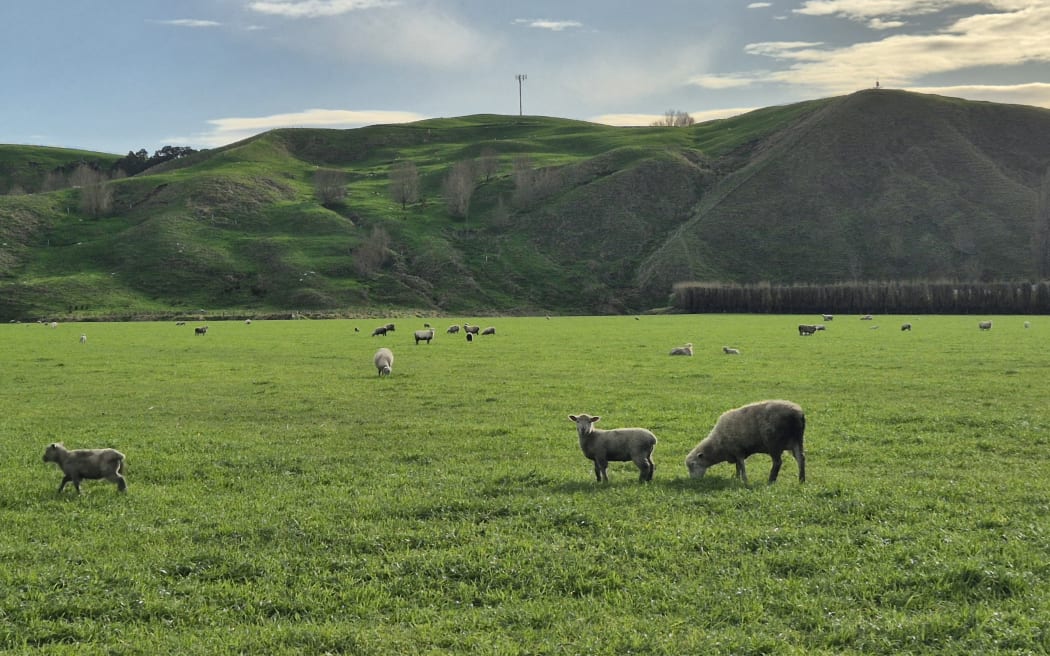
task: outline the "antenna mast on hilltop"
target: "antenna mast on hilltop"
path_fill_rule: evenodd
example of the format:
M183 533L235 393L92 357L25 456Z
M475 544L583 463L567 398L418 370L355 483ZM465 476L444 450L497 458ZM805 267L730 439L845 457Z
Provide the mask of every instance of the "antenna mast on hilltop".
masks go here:
M527 79L527 74L516 74L515 77L517 79L519 87L519 116L522 116L523 112L522 97L522 85L524 80Z

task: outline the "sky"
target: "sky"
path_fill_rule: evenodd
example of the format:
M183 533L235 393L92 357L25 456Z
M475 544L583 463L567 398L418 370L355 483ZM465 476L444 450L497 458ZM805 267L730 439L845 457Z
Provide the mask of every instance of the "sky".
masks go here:
M662 0L658 2L611 0L0 0L0 143L56 146L122 154L144 148L151 153L167 145L214 148L278 127L344 128L486 113L554 116L617 125L649 125L670 110L689 113L699 123L759 108L839 95L876 86L980 100L1050 107L1050 0Z

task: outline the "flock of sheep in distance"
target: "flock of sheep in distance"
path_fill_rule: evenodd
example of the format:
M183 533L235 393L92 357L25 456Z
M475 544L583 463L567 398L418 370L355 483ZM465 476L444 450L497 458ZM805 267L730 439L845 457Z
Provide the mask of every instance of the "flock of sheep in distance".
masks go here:
M701 478L712 465L726 462L735 464L737 477L748 484L745 462L749 456L761 453L772 457L772 467L768 477L768 484L776 482L782 463L783 452L789 451L797 463L799 483L805 482L805 456L803 443L806 424L805 412L797 403L784 400L763 400L726 411L719 417L711 431L686 457L685 464L691 478ZM601 417L582 414L567 416L576 426L580 449L586 458L592 461L597 482L608 482L607 468L609 462L632 462L639 468L639 482L651 481L656 470L652 456L658 439L651 431L641 427L602 429L594 427ZM68 450L62 443L51 443L45 451L42 461L55 463L63 473L58 493L71 481L79 495L81 481L103 479L113 482L121 493L128 489L123 474L125 455L112 448ZM390 348L380 347L373 356L373 363L380 377L392 375L395 356ZM496 335L496 328L463 324L462 329L469 343L478 335ZM415 345L423 341L430 345L436 331L427 323L423 329L414 331ZM825 324L798 324L799 336L809 336L826 329ZM693 343L671 348L670 356L693 356ZM372 336L384 336L395 331L395 324L389 323L374 329ZM979 331L992 330L991 320L978 321ZM740 355L739 348L723 346L723 354ZM207 325L194 328L194 336L205 336L208 329ZM459 334L461 327L456 324L447 327L446 334ZM911 331L913 325L904 322L900 331ZM822 320L829 323L835 316L824 313ZM87 343L87 334L80 334L80 344ZM860 320L871 321L873 315L862 315ZM1024 321L1024 329L1031 328L1030 321ZM52 321L48 326L55 329L58 324Z

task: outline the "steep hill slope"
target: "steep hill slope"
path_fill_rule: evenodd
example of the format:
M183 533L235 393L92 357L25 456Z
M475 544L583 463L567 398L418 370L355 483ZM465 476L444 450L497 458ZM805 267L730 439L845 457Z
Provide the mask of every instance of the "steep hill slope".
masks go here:
M387 312L398 309L456 312L620 312L664 304L673 283L683 280L832 282L848 280L946 278L972 280L1033 277L1037 268L1032 246L1041 180L1050 162L1050 111L973 102L887 90L870 91L753 112L688 128L618 128L551 118L483 115L350 130L277 130L220 149L200 152L107 184L113 208L97 217L84 212L79 188L0 196L0 319L51 316L136 316L196 312ZM454 193L445 183L454 165L474 163L473 189L464 212L445 204ZM416 168L419 197L402 205L389 195L392 169L407 162ZM347 197L322 204L315 182L323 174L336 175ZM39 152L0 146L0 160L16 171Z

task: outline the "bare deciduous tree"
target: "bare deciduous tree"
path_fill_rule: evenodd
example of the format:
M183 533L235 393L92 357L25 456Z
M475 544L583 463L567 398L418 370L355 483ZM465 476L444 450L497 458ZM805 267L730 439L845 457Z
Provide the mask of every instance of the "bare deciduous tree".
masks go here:
M386 230L379 226L374 226L371 235L352 251L354 269L361 275L372 275L380 270L386 262L389 255L390 238Z
M478 164L478 173L487 182L498 173L499 165L498 153L492 147L486 147L481 152Z
M403 160L397 162L391 167L389 175L390 179L389 192L392 199L401 205L402 210L406 209L408 203L416 203L419 199L420 176L417 168L412 161Z
M663 118L653 122L652 126L680 127L693 125L695 121L688 113L677 110L669 109L665 113Z
M113 199L113 192L108 183L107 177L102 173L85 164L81 164L74 171L70 180L74 187L79 188L79 207L81 211L93 217L98 217L104 215L112 209Z
M1036 270L1040 278L1044 280L1050 278L1050 169L1046 170L1041 182L1034 225L1035 233L1033 243L1036 261Z
M560 186L561 177L557 168L534 168L531 159L526 155L516 157L513 163L512 177L515 187L511 202L518 208L526 207L555 193Z
M446 176L443 183L443 192L447 210L452 216L467 219L469 214L470 201L475 189L476 181L475 166L473 160L465 160L455 163Z
M329 169L322 169L315 172L313 178L316 198L324 206L336 205L344 201L347 194L346 186L348 177L344 171Z

